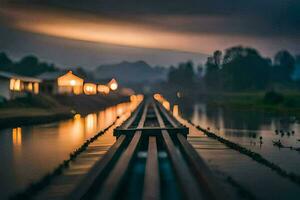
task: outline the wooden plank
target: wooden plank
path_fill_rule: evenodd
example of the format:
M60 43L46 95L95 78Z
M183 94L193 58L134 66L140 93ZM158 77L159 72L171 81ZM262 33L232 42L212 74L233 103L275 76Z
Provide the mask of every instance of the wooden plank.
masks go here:
M121 146L125 140L125 135L121 135L117 140L103 157L103 158L98 161L94 165L91 169L79 184L69 193L65 199L74 200L78 200L82 198L93 184L98 176L104 172L106 168L114 157L117 152L121 150Z
M108 177L103 184L100 189L100 193L97 195L95 199L104 200L109 200L114 198L129 168L131 162L137 149L141 136L141 131L139 131L135 133L135 134L127 148L120 157L117 162L113 169L111 171Z
M162 134L166 148L172 164L172 166L175 172L176 176L179 181L179 185L183 192L182 192L186 200L187 199L191 200L198 199L203 199L204 195L199 191L203 191L202 190L199 186L196 180L192 175L186 164L184 159L177 149L176 149L175 145L169 135L167 131L162 131Z
M177 128L169 127L162 128L158 127L145 127L141 128L130 128L126 130L124 129L115 129L114 132L114 136L118 136L123 134L128 135L133 134L137 131L142 131L144 136L145 134L149 135L156 135L160 134L160 130L166 130L171 134L175 134L180 133L186 135L190 132L189 131L187 127L181 127Z
M153 137L149 137L148 151L148 155L146 165L145 176L143 194L143 200L159 200L160 198L160 179L159 175L158 158L157 148L156 137L151 136Z
M134 132L139 131L157 131L162 130L173 131L177 131L175 130L181 131L185 129L189 129L186 127L180 127L176 128L172 127L163 127L165 128L157 127L144 127L140 128L134 128L122 129L118 129L119 132L123 132L123 131L127 132L134 131Z
M221 191L216 182L212 173L208 167L203 160L192 146L186 139L182 134L177 134L177 137L179 141L187 159L190 167L194 173L198 181L205 191L205 195L206 195L208 199L213 199L217 200L219 199L223 199L224 195L220 195L219 191Z

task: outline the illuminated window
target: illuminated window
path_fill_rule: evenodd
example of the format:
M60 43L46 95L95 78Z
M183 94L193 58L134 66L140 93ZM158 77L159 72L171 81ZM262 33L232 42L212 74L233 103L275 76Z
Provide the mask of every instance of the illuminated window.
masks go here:
M104 85L98 85L97 89L99 93L104 94L109 94L110 88L108 86Z
M27 85L27 89L28 91L32 91L33 89L33 84L32 83L28 83Z
M16 79L10 79L10 90L14 90L15 80Z
M38 83L34 83L33 87L34 86L33 90L34 88L34 93L37 94L39 93L39 84Z
M73 89L73 93L76 95L78 95L82 93L82 87L80 86L74 86Z
M76 85L76 81L74 80L70 80L70 84L71 86L75 86Z
M21 89L21 81L17 79L11 79L10 82L10 90L15 91L20 91Z
M16 91L20 91L21 89L21 81L19 80L15 80L14 89Z
M96 84L90 83L85 83L84 86L84 93L87 95L93 95L97 93L97 88Z

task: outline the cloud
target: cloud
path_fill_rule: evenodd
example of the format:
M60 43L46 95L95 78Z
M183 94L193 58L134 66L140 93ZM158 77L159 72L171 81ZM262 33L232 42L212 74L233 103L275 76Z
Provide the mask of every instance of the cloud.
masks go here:
M93 0L89 1L69 0L61 0L45 1L37 0L17 1L10 2L0 10L2 20L11 26L31 32L69 39L128 46L146 48L167 49L180 51L209 53L216 49L223 49L237 44L250 45L261 49L268 53L281 48L292 49L299 52L299 47L295 47L295 43L299 43L300 28L299 23L300 3L295 0L257 0L247 1L229 0L225 1L215 0L208 1L192 0L183 1L175 0L170 1L148 0L141 1L131 0L109 0Z
M77 0L53 0L49 1L45 0L14 0L12 5L15 5L27 7L32 5L47 8L62 9L66 11L78 11L82 13L86 13L101 17L106 16L110 18L128 21L150 22L159 25L163 25L164 27L177 28L182 31L203 32L212 32L233 34L237 33L249 35L266 35L267 33L273 35L284 35L295 36L300 34L300 0L253 0L249 1L231 0L164 0L165 1L157 0L108 0L91 0L87 1ZM179 18L182 18L184 23L177 24ZM149 21L149 16L153 16L152 21Z

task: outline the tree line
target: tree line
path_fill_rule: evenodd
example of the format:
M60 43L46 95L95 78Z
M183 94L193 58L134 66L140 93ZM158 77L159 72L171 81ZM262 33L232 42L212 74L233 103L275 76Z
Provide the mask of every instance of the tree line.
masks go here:
M168 76L168 82L177 87L194 87L200 84L205 86L206 89L215 90L239 91L250 90L259 90L272 89L278 85L288 87L294 87L299 81L295 80L294 73L295 75L296 65L300 63L300 56L293 56L290 52L283 50L276 53L273 60L267 57L263 57L256 49L248 47L237 46L224 50L224 52L217 50L208 58L204 66L199 66L195 73L194 67L192 62L181 63L178 67L171 67Z
M22 58L18 61L14 61L10 58L8 57L6 53L2 52L1 54L0 52L0 71L3 71L15 73L20 75L29 76L35 76L40 74L44 72L51 72L58 71L58 69L55 65L51 63L51 64L44 62L39 61L37 57L33 55L29 55Z
M5 52L1 52L0 55L0 71L10 72L13 73L25 76L37 76L43 73L48 72L64 71L65 72L69 70L67 69L63 69L56 66L52 63L48 63L43 61L41 61L34 55L29 55L22 58L18 61L15 61L10 58L9 57ZM91 80L93 79L93 75L85 70L81 67L77 67L77 68L72 69L75 74L83 78Z

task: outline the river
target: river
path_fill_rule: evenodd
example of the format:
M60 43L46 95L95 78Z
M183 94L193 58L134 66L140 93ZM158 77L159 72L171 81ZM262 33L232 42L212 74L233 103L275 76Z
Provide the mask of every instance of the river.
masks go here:
M39 179L46 174L51 171L64 160L69 158L69 154L82 145L86 140L113 123L116 119L119 116L126 112L130 112L137 104L136 100L129 103L121 103L115 106L110 107L102 111L96 113L92 113L86 116L75 115L73 119L47 124L11 128L0 130L0 158L1 162L0 167L0 199L5 199L15 192L24 188L30 183ZM111 140L115 140L114 136Z
M0 130L0 157L1 161L0 170L0 186L1 198L5 199L11 194L25 187L30 183L40 178L52 170L64 160L68 158L70 153L80 146L85 140L91 137L101 130L112 124L118 116L125 112L129 112L137 105L135 101L130 103L122 103L104 110L97 113L93 113L83 117L77 115L72 119L48 124L10 128ZM179 105L179 113L185 118L190 120L195 124L199 125L205 128L209 127L211 131L233 142L238 143L247 148L260 154L267 159L289 172L300 174L300 153L294 150L288 149L281 149L273 145L273 141L280 141L285 145L300 148L300 124L291 116L286 116L264 112L240 110L226 109L218 107L210 107L203 103L193 103L189 104ZM267 168L270 172L271 176L278 176ZM248 160L242 168L247 168ZM245 184L254 180L249 178ZM250 164L247 170L251 171ZM273 192L270 188L267 192ZM222 163L223 167L228 164ZM278 129L278 133L274 132Z
M192 121L195 125L199 125L230 141L238 144L259 154L288 173L300 175L300 152L295 150L300 147L300 125L294 116L290 116L286 114L279 114L260 111L242 110L232 109L213 106L209 106L204 103L197 103L189 104L185 103L176 108L176 113L178 112L184 118ZM300 192L300 187L288 179L281 176L269 168L234 150L230 151L220 148L216 141L212 147L208 143L205 148L199 149L200 155L216 173L233 177L239 184L250 192L258 199L298 199ZM295 149L285 148L279 148L273 145L273 141L278 141L279 139L284 146L291 146ZM194 135L199 135L199 141L201 140L199 132Z

